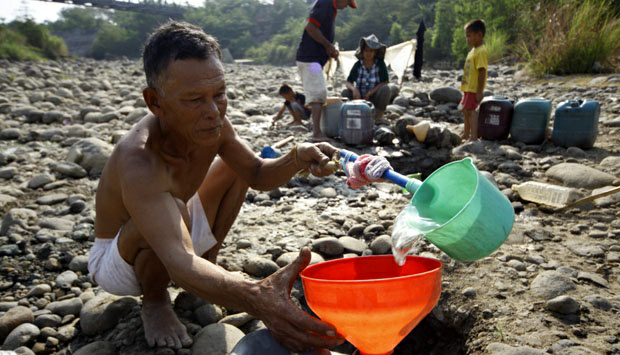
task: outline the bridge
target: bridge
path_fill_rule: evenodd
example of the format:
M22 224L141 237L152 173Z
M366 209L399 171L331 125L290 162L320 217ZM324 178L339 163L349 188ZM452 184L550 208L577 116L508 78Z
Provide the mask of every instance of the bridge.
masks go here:
M37 0L41 1L77 5L81 5L106 9L111 9L123 11L129 11L167 16L171 18L179 19L183 18L185 11L191 8L188 6L183 6L176 4L162 4L162 2L148 1L112 0Z

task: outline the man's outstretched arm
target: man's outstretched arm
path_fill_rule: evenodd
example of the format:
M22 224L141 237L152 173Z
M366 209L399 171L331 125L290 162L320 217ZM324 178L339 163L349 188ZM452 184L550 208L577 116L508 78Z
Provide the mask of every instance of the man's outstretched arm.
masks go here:
M130 162L134 168L129 171L124 171L122 179L123 200L134 224L148 245L158 257L175 283L186 290L208 301L228 308L247 312L263 320L277 339L292 350L297 351L314 347L327 348L335 346L342 342L341 338L336 336L334 328L297 308L290 298L290 289L299 272L309 263L310 255L309 250L305 250L295 262L263 280L258 282L247 279L236 273L232 273L194 254L191 238L175 199L166 189L166 174L156 169L157 162L136 160Z

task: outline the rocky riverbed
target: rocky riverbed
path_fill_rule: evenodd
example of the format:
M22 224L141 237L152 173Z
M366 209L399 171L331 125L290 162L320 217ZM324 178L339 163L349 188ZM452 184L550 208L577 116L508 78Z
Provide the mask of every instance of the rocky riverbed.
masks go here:
M399 95L389 107L372 146L347 146L357 152L386 156L398 172L428 174L444 164L468 155L511 201L516 213L515 225L507 241L491 256L469 264L452 260L428 242L417 246L416 254L438 258L444 263L441 299L433 311L396 349L394 354L620 354L620 193L562 212L525 201L510 187L528 180L572 187L583 197L620 184L620 75L557 77L535 80L524 77L517 67L490 66L488 92L516 98L545 97L555 105L567 99L595 99L602 105L597 143L593 149L563 148L552 144L530 145L510 141L461 143L462 116L457 109L460 70L426 70L421 81L405 80ZM145 76L138 61L95 61L82 59L64 62L20 63L0 61L0 338L3 350L13 350L18 354L226 354L244 334L265 326L251 316L207 303L171 285L170 290L177 313L194 338L194 346L180 350L148 348L144 339L138 298L108 295L93 283L87 272L88 252L93 240L94 198L99 174L115 143L147 112L141 94ZM313 249L313 262L351 256L390 253L390 236L394 219L411 198L394 185L383 182L357 190L348 189L341 172L326 178L298 177L273 192L250 191L217 261L221 267L261 279L290 262L303 245ZM271 118L283 104L276 93L282 81L301 88L295 68L226 64L230 119L240 135L257 151L291 135L296 140L283 147L285 151L311 137L307 127L270 127ZM428 120L433 126L425 143L418 142L404 126ZM293 289L292 298L307 310L299 280ZM346 343L334 351L350 355L354 349ZM341 81L331 84L341 90Z

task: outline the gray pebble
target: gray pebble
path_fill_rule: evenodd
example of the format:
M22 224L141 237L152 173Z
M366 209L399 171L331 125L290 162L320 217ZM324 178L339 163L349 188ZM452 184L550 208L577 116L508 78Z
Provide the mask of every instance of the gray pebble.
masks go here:
M62 273L56 277L55 286L61 288L70 288L73 284L78 278L78 275L73 271L69 270Z
M389 236L384 234L377 237L371 242L370 247L371 250L373 255L377 255L386 254L390 253L391 249L391 237Z
M49 310L53 313L63 317L70 314L78 316L83 306L81 298L75 297L69 299L50 303L44 308Z
M324 237L312 241L313 246L313 250L329 256L337 256L342 254L344 250L344 246L342 244L337 238L333 237Z
M251 275L261 277L265 277L270 275L278 270L279 268L277 263L269 259L264 258L259 256L250 256L246 261L244 265L244 271Z
M9 333L2 346L2 349L7 350L13 350L17 348L28 344L33 341L39 336L40 332L38 327L31 323L25 323L18 326Z
M563 314L573 314L579 312L580 304L576 300L569 296L563 295L547 301L546 308L551 311Z
M350 252L354 253L358 255L361 255L367 247L366 243L364 241L351 237L345 236L338 239L344 248L344 250Z
M610 301L606 298L600 295L589 295L584 298L585 301L589 303L594 307L601 310L605 311L609 311L612 307L612 305Z

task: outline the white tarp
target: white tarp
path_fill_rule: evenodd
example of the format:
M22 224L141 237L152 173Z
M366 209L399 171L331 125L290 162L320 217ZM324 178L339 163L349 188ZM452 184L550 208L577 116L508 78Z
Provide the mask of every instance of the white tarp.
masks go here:
M402 83L405 71L408 67L412 65L414 61L416 40L413 39L387 48L384 60L387 66L391 67L392 71L396 74L399 80L399 84ZM358 59L355 56L355 51L345 51L340 53L338 60L340 68L345 80L348 76L351 69ZM338 66L333 58L330 59L324 67L325 73L328 78L333 78L336 72Z

